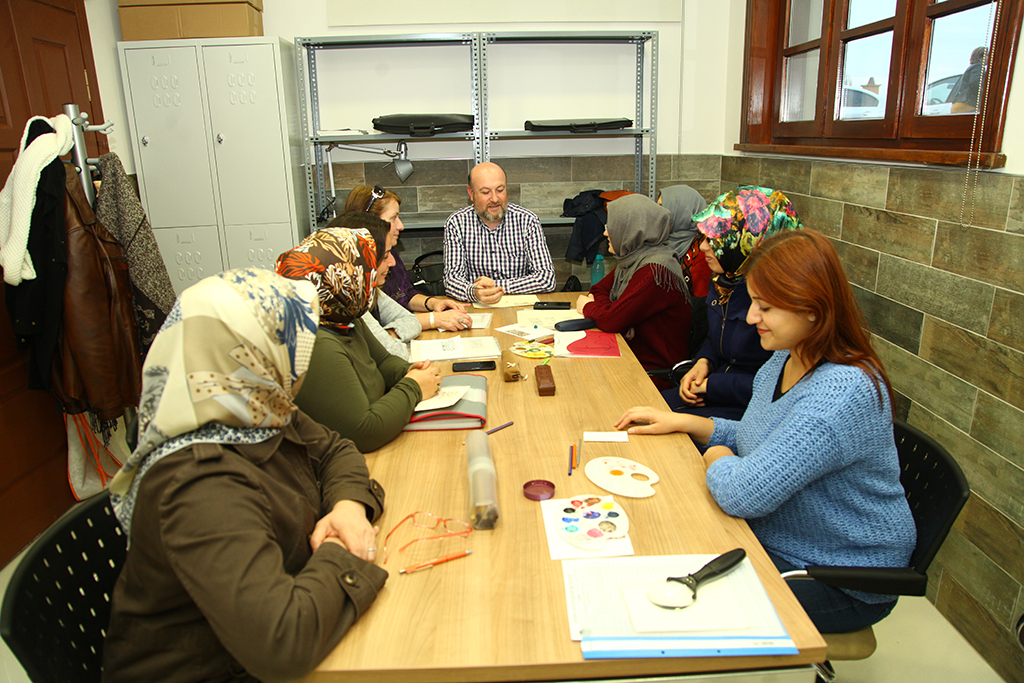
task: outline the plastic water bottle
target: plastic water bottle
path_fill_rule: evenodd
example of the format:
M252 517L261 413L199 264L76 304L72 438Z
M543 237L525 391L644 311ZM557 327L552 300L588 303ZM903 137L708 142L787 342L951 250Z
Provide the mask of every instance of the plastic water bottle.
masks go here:
M604 278L605 274L605 263L602 255L598 254L591 266L590 281L591 287Z

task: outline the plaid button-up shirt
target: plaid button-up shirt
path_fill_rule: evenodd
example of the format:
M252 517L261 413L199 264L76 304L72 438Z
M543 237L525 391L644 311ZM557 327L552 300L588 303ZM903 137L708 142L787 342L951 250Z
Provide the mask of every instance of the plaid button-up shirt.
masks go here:
M554 291L555 277L551 256L545 240L539 218L533 213L510 202L503 222L492 230L482 223L471 205L452 213L446 221L444 232L444 285L449 296L462 301L477 301L472 283L479 277L489 277L508 294L528 294Z

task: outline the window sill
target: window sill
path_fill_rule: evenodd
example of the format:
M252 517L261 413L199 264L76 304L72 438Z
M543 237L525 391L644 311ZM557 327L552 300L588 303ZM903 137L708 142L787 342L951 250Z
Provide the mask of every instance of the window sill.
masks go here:
M753 153L860 159L879 161L944 165L989 169L1003 168L1006 164L1006 155L1001 153L985 153L970 155L966 152L875 148L859 148L805 145L736 143L733 148L738 151Z

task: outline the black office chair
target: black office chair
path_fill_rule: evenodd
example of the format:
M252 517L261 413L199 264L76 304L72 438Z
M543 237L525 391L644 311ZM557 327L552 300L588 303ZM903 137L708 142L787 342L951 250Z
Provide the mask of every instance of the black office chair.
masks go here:
M901 468L901 479L917 530L917 542L908 567L890 568L860 567L814 567L783 573L785 579L814 579L835 587L881 594L919 596L925 595L928 581L927 570L970 495L969 485L957 463L943 446L916 428L898 420L894 424L894 432ZM877 647L873 629L869 627L860 631L840 634L822 634L827 644L827 661L822 665L817 665L819 680L831 683L836 679L829 660L859 660L870 656Z
M664 379L674 386L678 387L683 377L690 369L693 365L695 361L689 359L681 361L670 368L666 368L650 369L646 371L648 376Z
M0 609L0 634L33 683L100 683L103 645L109 620L111 595L126 555L127 539L109 505L109 493L105 491L76 505L53 524L29 547L12 575Z

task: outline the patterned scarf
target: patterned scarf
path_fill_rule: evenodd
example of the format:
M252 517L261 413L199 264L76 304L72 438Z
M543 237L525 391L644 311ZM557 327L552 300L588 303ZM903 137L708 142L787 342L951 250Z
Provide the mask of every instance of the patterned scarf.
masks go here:
M377 248L369 230L332 227L321 229L306 238L296 247L278 257L276 269L279 274L291 279L305 279L315 284L320 300L320 325L339 334L349 334L354 322L373 306L377 271Z
M794 206L782 192L758 186L741 186L722 195L703 211L692 217L700 232L707 237L712 252L726 273L713 276L713 282L719 297L719 302L724 305L731 295L734 286L745 279L742 270L748 256L761 241L782 231L798 229L802 226Z
M316 290L307 282L294 282L262 269L247 268L227 271L203 280L182 292L155 339L143 367L143 387L139 410L139 444L110 483L112 505L124 529L129 531L135 501L144 473L164 456L196 443L259 443L275 436L290 420L294 411L293 386L307 370L318 325Z

